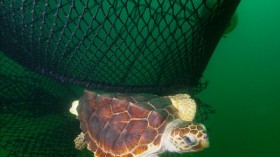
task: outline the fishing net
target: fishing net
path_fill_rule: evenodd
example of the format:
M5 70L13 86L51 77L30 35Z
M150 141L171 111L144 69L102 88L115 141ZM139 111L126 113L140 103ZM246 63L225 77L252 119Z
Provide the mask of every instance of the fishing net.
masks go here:
M102 0L55 0L51 1L23 0L0 0L0 122L0 156L86 156L90 154L86 151L75 151L73 140L80 132L78 121L69 114L68 110L72 101L78 99L84 88L114 92L141 92L165 95L181 92L196 93L202 90L205 86L201 82L202 74L214 50L238 4L239 0L226 1L222 0L191 0L173 1L147 0L143 1L131 0L120 0L116 1ZM197 120L200 122L205 121L213 110L207 105L200 103Z

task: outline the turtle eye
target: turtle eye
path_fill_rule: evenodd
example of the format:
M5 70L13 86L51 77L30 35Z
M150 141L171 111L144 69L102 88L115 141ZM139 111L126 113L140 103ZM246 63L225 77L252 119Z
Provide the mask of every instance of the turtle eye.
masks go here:
M188 135L184 137L183 138L184 142L189 145L195 145L197 142L197 140L195 136L193 135Z

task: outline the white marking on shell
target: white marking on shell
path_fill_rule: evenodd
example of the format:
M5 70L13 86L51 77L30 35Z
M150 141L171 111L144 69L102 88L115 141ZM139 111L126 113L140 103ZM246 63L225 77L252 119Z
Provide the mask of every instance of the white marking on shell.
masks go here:
M79 103L79 102L77 99L75 102L74 100L70 109L69 108L70 113L74 114L74 115L78 116L77 107Z

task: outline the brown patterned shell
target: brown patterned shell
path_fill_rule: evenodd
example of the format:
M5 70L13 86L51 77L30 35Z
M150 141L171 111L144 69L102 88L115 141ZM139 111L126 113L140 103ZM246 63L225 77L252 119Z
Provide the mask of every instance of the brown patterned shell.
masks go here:
M177 114L176 110L172 105L169 99L152 95L135 95L131 96L119 94L109 95L100 95L89 91L85 91L84 96L80 99L78 109L77 107L78 117L80 121L80 127L85 135L85 139L88 145L88 149L95 153L95 156L130 156L143 153L149 148L149 144L153 144L155 146L159 146L161 138L167 124L175 118L177 118Z

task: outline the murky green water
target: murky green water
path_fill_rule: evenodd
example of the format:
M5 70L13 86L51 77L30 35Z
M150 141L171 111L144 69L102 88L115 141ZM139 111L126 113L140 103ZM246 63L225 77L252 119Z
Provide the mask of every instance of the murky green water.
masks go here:
M205 77L209 82L209 86L204 92L200 94L202 98L216 108L217 113L211 116L207 126L211 128L210 137L211 145L209 149L194 155L198 157L202 156L221 157L275 157L280 156L279 146L280 134L280 122L279 124L280 104L279 96L280 90L280 16L280 1L274 0L265 1L257 0L242 0L238 9L239 23L234 31L221 40L205 72Z

